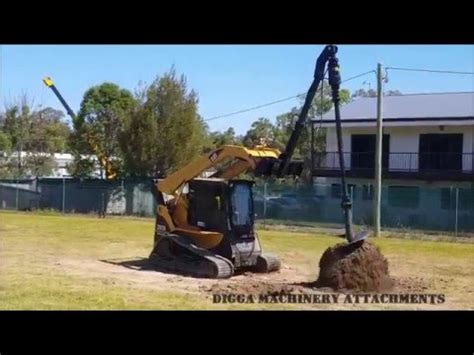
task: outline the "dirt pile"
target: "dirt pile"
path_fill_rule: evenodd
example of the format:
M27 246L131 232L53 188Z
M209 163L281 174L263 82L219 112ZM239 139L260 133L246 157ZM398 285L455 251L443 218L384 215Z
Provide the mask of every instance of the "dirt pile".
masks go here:
M346 290L366 292L376 292L390 289L393 285L389 275L388 262L376 246L367 241L362 241L349 245L345 243L341 243L327 249L323 254L319 263L320 271L318 279L315 284L316 287L329 287L337 291L342 291Z

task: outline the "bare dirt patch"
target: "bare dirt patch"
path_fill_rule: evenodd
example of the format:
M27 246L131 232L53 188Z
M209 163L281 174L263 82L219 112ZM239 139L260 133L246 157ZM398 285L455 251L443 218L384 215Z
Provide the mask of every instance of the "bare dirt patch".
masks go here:
M433 282L431 282L422 277L405 277L401 278L392 278L393 287L393 291L403 293L423 293L433 289Z
M198 292L198 289L202 282L211 281L191 278L159 272L148 267L146 260L142 258L102 260L86 259L61 258L54 265L56 269L61 269L64 274L79 277L100 279L107 283L121 285L133 288L142 289L153 289L159 291L166 291L176 289L191 292Z
M302 275L298 269L285 265L278 271L266 274L253 273L249 272L239 273L228 279L217 280L213 279L201 279L166 273L154 270L144 258L99 260L89 259L59 258L53 264L55 269L61 269L63 273L68 275L88 278L92 277L101 279L104 283L121 285L138 289L153 289L159 291L180 291L210 298L215 294L264 295L295 294L346 293L369 292L360 290L342 289L336 290L330 287L325 287L313 281L308 281L308 275ZM424 293L433 288L433 283L421 277L399 277L390 279L392 286L391 292L406 293ZM377 293L382 291L370 291Z
M253 273L249 272L237 274L230 278L219 280L188 277L159 271L151 267L146 258L116 259L103 260L85 259L62 258L56 260L53 264L55 269L61 269L63 273L71 276L100 278L111 284L120 284L135 288L155 289L160 291L171 290L179 290L197 294L206 295L217 293L230 293L249 294L276 293L281 292L292 293L305 288L291 283L291 281L304 281L304 276L301 276L297 270L284 265L280 271L264 274Z

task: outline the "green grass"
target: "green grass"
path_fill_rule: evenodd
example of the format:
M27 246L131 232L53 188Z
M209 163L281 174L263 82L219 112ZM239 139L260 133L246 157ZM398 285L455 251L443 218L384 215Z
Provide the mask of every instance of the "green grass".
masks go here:
M0 212L0 309L222 309L241 309L245 307L236 304L215 304L196 287L187 287L185 282L174 283L168 280L171 276L155 276L100 262L104 259L137 258L147 257L151 249L154 224L152 219L114 217L103 219L88 216ZM392 275L399 277L424 277L432 283L434 290L446 292L450 308L463 309L473 309L474 265L474 244L385 238L374 240L388 259ZM265 250L279 255L284 264L296 269L308 278L317 277L317 261L327 247L343 241L333 236L312 233L291 232L283 230L259 230L259 235ZM296 308L264 304L264 309L281 308ZM246 305L245 309L262 308L262 305Z
M10 279L5 288L0 290L1 299L0 303L1 309L9 310L20 309L75 310L93 310L98 309L105 310L128 309L174 309L184 307L189 310L200 306L194 304L188 295L170 292L161 292L157 295L149 291L137 293L130 289L118 286L99 280L78 279L54 274L49 276L43 276L39 279Z

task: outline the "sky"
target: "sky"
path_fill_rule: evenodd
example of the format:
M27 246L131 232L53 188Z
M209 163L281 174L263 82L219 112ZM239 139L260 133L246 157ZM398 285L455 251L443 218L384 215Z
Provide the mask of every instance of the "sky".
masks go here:
M51 76L59 90L74 111L78 111L83 94L89 87L108 81L134 92L140 82L149 83L174 66L177 72L186 76L189 88L197 92L199 99L199 112L204 119L245 109L306 92L313 78L315 62L324 45L1 45L0 50L0 110L24 93L34 100L34 104L64 110L55 96L42 82L43 76ZM385 66L474 72L474 45L340 45L338 54L343 80L371 70L375 70L379 61ZM474 91L474 76L397 71L389 71L385 90L399 90L403 93ZM284 113L300 103L297 98L246 113L209 121L210 130L224 130L232 126L238 134L244 134L254 120L260 117L268 117L273 121L277 115ZM343 88L353 91L359 88L376 88L376 76L372 73L343 84Z

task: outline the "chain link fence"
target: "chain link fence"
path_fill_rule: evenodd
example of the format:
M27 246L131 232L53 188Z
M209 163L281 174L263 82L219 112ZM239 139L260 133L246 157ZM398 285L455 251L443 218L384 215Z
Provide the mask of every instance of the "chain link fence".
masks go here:
M474 232L474 188L413 186L383 186L381 197L381 223L383 228L407 230L437 231L458 234L469 234ZM267 223L312 225L310 224L332 225L343 228L343 214L340 206L342 189L340 184L315 184L311 186L261 183L255 186L255 204L257 216ZM373 223L374 191L372 185L347 185L353 204L353 223L369 230Z
M67 178L36 178L17 180L0 180L0 209L19 210L51 210L64 213L78 213L108 215L122 215L154 217L156 209L156 203L151 190L152 179L131 179L112 181L93 179L84 180ZM474 232L474 188L417 186L384 186L382 190L381 219L382 227L406 230L439 231L457 234L468 234ZM285 225L314 225L343 227L343 215L340 207L342 187L338 184L315 184L311 186L301 184L257 183L254 188L255 212L259 221L263 223L275 223ZM373 215L373 204L374 192L371 185L349 185L349 190L353 203L353 220L355 224L367 228L371 228Z
M156 209L156 203L152 193L152 179L141 179L109 181L100 179L43 178L12 180L0 180L0 208L18 210L52 210L64 213L78 213L108 215L121 215L154 216Z

